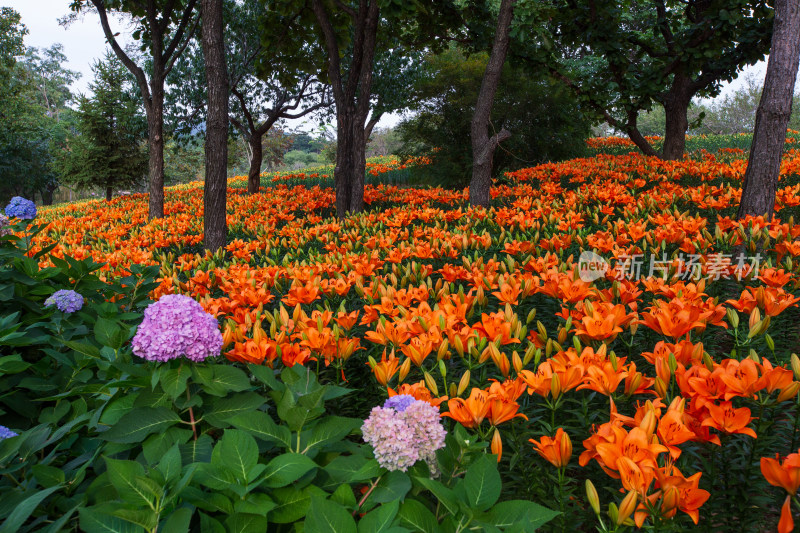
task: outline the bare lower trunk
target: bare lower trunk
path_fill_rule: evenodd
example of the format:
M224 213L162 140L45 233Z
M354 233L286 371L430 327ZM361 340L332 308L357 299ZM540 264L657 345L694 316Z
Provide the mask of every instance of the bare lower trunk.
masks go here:
M222 0L202 0L202 46L206 69L206 77L208 93L208 108L206 130L205 155L204 218L204 248L213 252L225 246L227 236L226 213L227 175L228 99L228 79L224 54Z
M499 84L509 45L509 34L514 8L515 0L502 0L498 17L497 28L491 53L484 74L471 124L471 139L473 158L472 178L469 187L469 200L471 205L489 206L493 156L497 145L512 135L504 128L497 134L489 137L489 125L494 98Z
M743 185L742 196L737 218L763 215L771 220L774 213L775 198L778 186L781 158L785 141L787 124L791 114L792 101L800 54L800 4L795 0L776 0L772 40L764 86L756 116L753 139Z
M334 181L336 196L336 209L338 218L343 218L349 213L357 213L363 210L363 196L366 167L365 156L365 134L363 120L358 120L354 109L344 109L339 112L337 123L337 141L336 164L334 171Z
M54 189L50 187L46 187L45 189L41 191L43 205L52 205L53 199Z
M149 197L149 219L162 218L164 214L164 150L163 127L163 101L164 97L163 88L153 88L153 98L147 111L148 131L149 166L149 181L148 185Z
M253 194L258 193L260 188L260 178L263 156L261 137L253 135L248 141L248 143L250 150L250 164L248 176L248 193Z
M676 73L673 82L664 98L665 120L665 133L662 156L666 160L675 160L682 159L685 151L685 137L688 130L688 108L691 102L692 94L690 88L691 80L685 75Z
M106 201L110 202L112 199L112 197L113 189L111 185L107 185L106 188Z

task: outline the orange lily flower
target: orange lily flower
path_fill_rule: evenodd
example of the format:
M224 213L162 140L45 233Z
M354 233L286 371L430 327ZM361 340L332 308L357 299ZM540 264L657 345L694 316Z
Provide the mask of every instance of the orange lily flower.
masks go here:
M754 438L757 438L755 431L747 426L753 418L750 415L751 412L749 408L745 407L734 409L731 402L725 401L718 405L711 403L705 404L710 416L704 420L701 425L710 427L726 433L733 434L738 433L748 435Z
M645 468L652 470L658 467L656 459L657 455L668 451L667 447L659 443L650 441L646 432L641 427L634 427L627 435L624 429L618 428L616 440L612 443L601 443L596 445L596 451L600 462L613 471L618 469L618 461L622 456L630 459L641 469ZM617 474L611 477L618 477Z
M604 395L609 396L615 392L621 383L627 376L629 372L623 371L619 366L619 371L614 369L613 364L608 360L602 367L598 366L592 366L588 367L584 376L584 383L576 388L577 390L588 389L596 391Z
M381 361L377 363L373 363L372 360L368 363L372 368L374 374L377 380L380 384L385 386L398 370L399 362L393 351L388 359L387 359L385 350L384 350Z
M778 486L784 488L790 496L795 495L800 487L800 453L792 453L781 463L777 455L773 458L762 457L760 461L761 471L766 480L774 486Z
M460 398L453 398L448 401L448 412L441 415L452 418L467 428L473 428L479 426L489 412L490 407L489 396L487 392L476 387L471 390L469 398L465 400Z
M556 467L560 468L567 465L572 454L572 444L568 434L562 428L558 428L554 437L544 436L539 440L533 439L529 439L537 453Z

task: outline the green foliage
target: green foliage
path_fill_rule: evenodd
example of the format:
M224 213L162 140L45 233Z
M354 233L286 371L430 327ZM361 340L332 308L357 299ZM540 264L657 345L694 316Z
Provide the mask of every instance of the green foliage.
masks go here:
M69 138L68 147L62 158L61 181L80 189L100 188L105 191L106 199L110 200L114 189L131 187L143 182L146 176L148 156L145 147L147 127L133 81L127 70L112 53L107 52L104 59L93 66L96 80L89 86L93 92L91 99L81 95L79 99L76 121L77 134Z
M472 153L468 137L471 119L487 60L485 52L466 56L456 48L426 59L427 74L418 81L414 92L417 114L403 122L398 128L403 143L400 154L412 156L427 155L432 158L433 164L419 170L433 176L434 183L463 188L468 183L471 175ZM538 162L559 160L580 155L584 149L584 139L589 135L589 124L582 116L577 102L561 87L544 78L536 78L506 64L492 111L492 126L497 131L504 127L512 132L512 137L501 145L495 153L493 175L498 176L504 171L525 167Z
M58 187L55 155L63 145L70 118L66 107L72 98L68 87L79 75L61 66L66 60L59 43L47 49L25 48L22 38L27 32L17 12L10 8L0 8L0 111L0 201L6 202L11 196L18 195L32 198L39 192L46 204L51 201L53 191Z
M177 139L173 137L168 137L165 144L165 183L171 184L186 183L203 179L205 170L205 154L202 142L194 138Z
M297 150L291 150L283 156L283 168L295 169L325 164L329 162L328 160L321 157L321 155L316 153Z

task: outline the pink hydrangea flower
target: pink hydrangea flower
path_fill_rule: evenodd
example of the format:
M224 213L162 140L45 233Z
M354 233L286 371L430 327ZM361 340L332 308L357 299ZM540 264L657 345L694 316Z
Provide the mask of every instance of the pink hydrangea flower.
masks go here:
M133 352L138 356L151 361L167 361L184 356L192 361L199 362L219 355L223 344L223 340L217 319L205 311L200 304L188 296L172 294L164 296L158 301L148 306L144 313L144 319L138 328L132 342Z
M387 402L384 407L374 407L362 427L363 439L373 446L375 457L380 465L390 471L405 471L419 460L424 460L429 466L432 473L436 473L435 451L444 446L446 432L441 423L438 410L427 402L415 400L411 402L396 396L393 402Z

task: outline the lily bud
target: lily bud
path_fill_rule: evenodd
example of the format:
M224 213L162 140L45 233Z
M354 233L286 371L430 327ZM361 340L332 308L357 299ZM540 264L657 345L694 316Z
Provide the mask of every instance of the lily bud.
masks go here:
M714 363L709 354L708 353L704 351L703 354L702 359L704 364L709 371L713 371L714 367Z
M656 428L657 421L653 410L648 410L644 416L638 426L647 434L648 438L653 435Z
M459 336L455 335L453 343L455 348L458 354L462 359L464 356L464 349L463 344Z
M517 351L513 351L512 356L512 365L516 373L519 374L523 368L523 362L519 355Z
M449 343L448 339L444 339L442 343L441 343L437 352L437 360L441 360L445 358L449 359L448 353Z
M677 488L673 486L668 488L663 494L662 499L661 509L666 515L675 511L677 507L679 502L680 496L679 492Z
M586 494L590 505L595 513L598 517L600 513L600 505L599 496L596 489L591 480L587 479L585 485Z
M457 394L453 396L460 396L466 389L469 385L470 381L470 371L466 370L462 376L459 382L457 390Z
M795 380L800 380L800 357L799 359L796 353L792 353L790 361L791 361L791 367L793 371Z
M499 430L495 428L493 437L491 443L491 449L492 453L497 455L497 462L499 463L501 459L502 455L502 442Z
M560 380L558 374L554 373L551 378L551 393L553 398L556 399L560 396L561 392L561 385Z
M616 524L621 525L632 515L635 510L638 503L638 496L636 491L630 491L623 500L620 505L618 515L616 519Z
M398 383L402 383L410 371L412 359L407 357L400 367L399 372L398 379Z
M439 396L438 386L437 386L435 381L431 375L426 371L424 371L424 379L426 386L433 396Z
M726 312L728 321L734 329L738 328L739 324L739 317L737 311L729 307Z
M566 339L567 334L567 330L563 327L559 329L557 337L558 339L558 343L562 345L563 345Z
M667 388L666 384L659 376L655 380L654 389L657 394L661 399L666 398Z
M796 397L800 388L800 382L794 381L780 392L777 399L779 403Z

